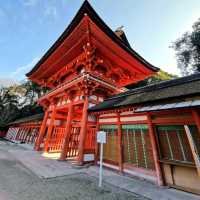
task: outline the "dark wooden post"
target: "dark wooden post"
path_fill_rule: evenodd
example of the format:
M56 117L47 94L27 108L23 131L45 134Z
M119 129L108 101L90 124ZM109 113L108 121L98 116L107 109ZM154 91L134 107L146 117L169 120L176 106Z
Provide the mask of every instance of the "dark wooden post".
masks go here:
M152 124L151 117L148 113L147 118L149 130L149 134L151 142L153 154L154 161L156 172L157 178L157 182L159 186L163 186L164 185L162 173L160 164L159 159L157 147L156 143L156 139L154 133L153 125Z
M192 134L189 128L189 126L185 125L187 126L183 126L185 127L186 135L187 135L190 146L192 153L195 163L197 170L198 175L200 176L200 157L199 153L198 153L196 148L197 148L195 144L194 139L192 136ZM195 123L197 127L198 134L200 135L200 116L197 110L193 109L192 111L192 115Z

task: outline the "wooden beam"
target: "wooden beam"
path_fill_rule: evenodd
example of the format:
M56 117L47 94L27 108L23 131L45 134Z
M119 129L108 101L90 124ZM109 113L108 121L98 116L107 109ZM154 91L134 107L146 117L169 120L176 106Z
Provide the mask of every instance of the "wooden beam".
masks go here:
M200 176L200 159L195 145L194 140L192 136L191 132L188 125L184 125L185 130L187 138L188 138L189 143L192 153L195 163L197 170L198 175Z
M157 147L156 142L153 126L151 118L151 117L148 113L147 118L148 120L149 134L152 147L154 161L155 167L157 178L157 182L159 186L163 186L164 184L161 168L159 160L158 151Z
M68 109L67 120L65 133L64 137L64 141L62 146L61 157L60 155L60 160L65 160L67 156L69 141L71 130L71 123L73 112L73 106L72 102L71 102Z
M89 105L88 95L85 95L85 99L83 109L83 111L81 123L80 138L78 149L78 162L81 166L83 164L84 152L84 147L85 139L87 131L87 124L88 118L88 114L87 110Z
M66 118L67 117L62 114L58 114L58 112L55 117L56 119L61 120L65 120Z
M39 134L36 140L34 148L37 152L38 151L40 150L40 146L42 142L44 137L45 131L47 125L48 115L49 117L49 112L47 111L45 111L45 116L44 116L42 124L40 129Z
M184 124L182 125L187 124L193 124L194 122L194 120L190 117L192 116L186 116L188 117L178 118L179 117L174 118L158 119L156 119L152 120L152 123L155 124L165 124L163 125L170 124Z

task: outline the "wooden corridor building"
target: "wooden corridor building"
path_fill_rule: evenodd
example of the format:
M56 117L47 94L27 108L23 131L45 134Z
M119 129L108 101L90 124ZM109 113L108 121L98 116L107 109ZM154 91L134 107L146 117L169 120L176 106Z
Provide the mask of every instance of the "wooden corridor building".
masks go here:
M50 153L60 153L60 160L71 159L76 159L78 165L87 162L93 162L98 163L98 146L96 142L96 131L105 130L107 134L107 142L104 149L104 162L106 166L124 173L144 178L162 185L167 185L193 192L200 193L200 111L200 74L193 75L131 90L126 89L127 85L136 83L156 73L159 69L153 66L132 49L123 31L119 29L114 32L104 23L86 0L68 27L55 43L27 75L29 79L44 87L49 87L50 91L39 99L38 103L43 106L45 113L34 140L34 149ZM18 131L13 126L8 130L7 138L14 129L16 133L12 140L19 139L15 137Z
M139 176L143 178L156 181L160 185L167 185L200 194L200 73L190 76L163 82L157 84L131 90L121 94L108 98L103 102L88 110L97 117L97 129L106 131L108 141L105 146L104 158L107 166L135 176ZM98 153L96 157L98 160Z

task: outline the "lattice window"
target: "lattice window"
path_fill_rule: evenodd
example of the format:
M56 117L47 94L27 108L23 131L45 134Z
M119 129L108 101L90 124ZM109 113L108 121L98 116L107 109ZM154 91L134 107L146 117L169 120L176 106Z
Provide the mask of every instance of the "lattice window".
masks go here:
M123 159L125 163L133 164L134 166L139 167L150 169L154 169L153 153L152 152L151 142L149 136L148 129L147 125L123 125L122 127L122 131L123 151Z
M170 125L168 126L157 126L157 132L160 150L160 154L161 159L175 161L192 163L193 161L192 153L190 148L188 140L183 126L177 126L179 125L173 126L174 125Z
M105 131L107 133L106 136L106 144L104 144L104 150L103 155L105 160L113 161L114 162L118 162L118 155L117 146L118 142L117 131L117 126L115 125L103 125L100 127L101 131Z

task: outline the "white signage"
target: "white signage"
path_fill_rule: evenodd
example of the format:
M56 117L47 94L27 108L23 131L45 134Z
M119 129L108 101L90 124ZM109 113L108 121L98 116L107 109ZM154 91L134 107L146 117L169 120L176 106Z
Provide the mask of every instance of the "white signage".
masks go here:
M99 176L99 187L102 187L102 183L103 169L103 144L107 143L106 142L106 132L102 131L98 131L97 134L97 143L100 143L100 161Z
M94 154L84 154L84 161L94 161Z
M98 131L97 134L97 142L100 143L104 143L102 144L106 143L106 132L102 131Z

